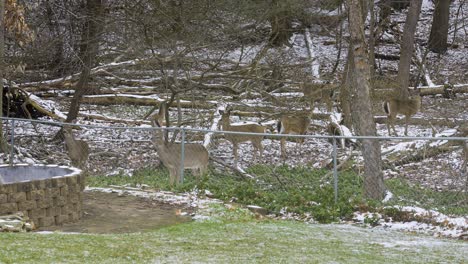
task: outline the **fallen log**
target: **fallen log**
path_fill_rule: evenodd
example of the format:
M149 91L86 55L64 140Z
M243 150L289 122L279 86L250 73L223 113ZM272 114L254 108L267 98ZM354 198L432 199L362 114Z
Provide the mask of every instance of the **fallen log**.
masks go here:
M430 124L438 126L456 127L462 123L466 122L466 120L462 119L457 119L453 118L449 119L445 118L433 118L429 119L423 118L410 118L408 124L413 125L425 125L430 126ZM381 124L387 124L387 117L385 116L375 116L374 119L375 122ZM405 119L403 118L398 119L397 117L396 122L396 124L400 125L404 125L405 123Z
M143 106L157 106L165 100L156 96L141 96L129 94L114 94L112 95L103 95L87 96L83 97L82 102L83 104L104 105L116 105L127 104ZM192 108L211 109L216 107L216 102L206 101L202 102L200 101L184 101L186 100L180 102L181 106L185 108Z

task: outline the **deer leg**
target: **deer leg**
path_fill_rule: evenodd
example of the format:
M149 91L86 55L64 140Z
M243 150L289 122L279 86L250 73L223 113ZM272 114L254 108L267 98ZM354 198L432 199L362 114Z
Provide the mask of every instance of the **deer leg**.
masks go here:
M235 143L233 143L233 148L234 162L234 166L237 167L238 161L237 148L237 144Z
M250 143L252 143L253 149L253 159L255 163L257 160L258 145L256 141L254 140Z
M388 135L391 136L391 130L390 126L391 124L391 120L390 120L391 118L389 114L387 117L387 123Z
M312 97L310 100L310 115L311 119L313 118L314 108L314 100Z
M171 186L173 186L175 181L175 176L176 178L175 171L172 169L174 168L168 168L169 170L169 181Z
M410 116L408 115L406 115L405 118L405 136L407 136L408 124Z
M283 136L281 139L281 144L280 142L281 148L281 156L284 160L286 157L285 143L285 139Z
M199 168L200 176L204 175L207 171L208 167L206 166L202 166Z
M263 157L263 146L260 140L258 143L258 147L260 159L264 158Z
M176 185L180 183L180 168L179 166L175 166L170 168L169 167L170 177L170 182L171 186Z
M395 116L391 114L388 117L388 126L389 136L391 135L390 130L392 127L395 136L399 136L398 135L395 128L395 123L394 125L396 117L397 116Z

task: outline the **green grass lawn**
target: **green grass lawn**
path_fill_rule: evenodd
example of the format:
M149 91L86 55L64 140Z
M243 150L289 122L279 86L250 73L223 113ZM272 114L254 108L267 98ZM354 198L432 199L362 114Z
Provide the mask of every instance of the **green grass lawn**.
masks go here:
M143 233L108 235L86 234L74 234L0 233L0 263L198 263L369 263L467 263L468 243L462 241L438 239L426 236L414 235L380 229L373 229L334 224L329 225L304 223L291 221L259 221L246 219L239 221L226 221L192 222Z
M440 239L427 236L385 230L381 228L366 228L336 224L308 224L303 222L272 220L258 220L248 210L214 205L204 211L200 209L197 214L211 217L211 221L186 223L141 233L123 234L76 234L0 233L0 263L468 263L468 243L463 241ZM325 172L299 168L256 166L250 169L261 179L260 184L256 181L236 178L229 175L211 175L200 182L189 179L172 191L191 191L195 186L212 191L216 197L226 201L235 196L239 204L254 204L262 206L273 212L285 207L296 213L311 212L315 219L324 223L341 219L347 219L358 206L362 206L360 177L352 173L341 174L338 204L334 204L331 180L322 178ZM394 201L423 201L428 207L444 205L447 211L465 215L467 207L450 207L459 197L445 193L437 194L397 181L387 181L388 186L399 198ZM123 175L111 177L89 177L90 186L131 185L146 184L155 189L172 189L167 184L167 172L159 170L143 170L130 177ZM433 204L436 200L443 204Z

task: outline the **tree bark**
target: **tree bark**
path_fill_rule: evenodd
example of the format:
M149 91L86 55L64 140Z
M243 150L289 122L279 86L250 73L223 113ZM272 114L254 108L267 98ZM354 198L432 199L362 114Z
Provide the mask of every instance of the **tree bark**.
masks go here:
M5 36L4 31L5 27L4 20L5 1L4 0L0 0L0 119L3 115L3 93L4 85L3 81L5 69L4 56L4 52ZM6 141L3 136L3 123L1 119L0 121L0 151L5 153L8 151Z
M399 85L396 89L396 95L400 98L405 99L409 97L409 93L407 87L409 87L410 71L411 62L413 54L414 48L414 38L417 24L421 10L422 0L413 0L410 5L407 16L404 28L403 36L401 41L400 52L400 58L398 72L398 77Z
M372 108L370 94L370 70L364 31L364 24L362 7L359 0L348 0L349 12L349 30L350 34L352 63L353 67L352 78L353 83L351 93L351 107L353 122L357 135L366 136L376 136L376 130L375 124L373 121ZM378 140L365 139L360 142L364 160L364 194L366 198L377 199L383 199L385 192L385 187L383 179L380 143Z
M375 66L374 68L375 62L375 40L376 42L375 35L375 12L374 7L375 5L374 0L370 0L369 3L370 21L370 25L369 32L370 30L369 45L369 55L370 71L371 77L373 77L375 72Z
M269 44L273 46L279 47L283 45L290 46L289 40L292 35L291 23L292 21L290 12L286 9L287 7L282 3L282 0L274 0L272 4L273 6L273 14L269 19L271 26L271 32L269 40Z
M343 115L343 123L346 127L351 128L352 124L351 107L349 99L350 95L350 87L352 82L351 77L353 69L352 56L351 58L352 50L351 45L349 45L347 59L342 80L342 84L340 88L340 105Z
M69 112L67 116L66 122L71 122L77 118L81 102L82 96L90 91L88 84L91 69L94 65L99 45L99 30L102 17L103 8L101 0L87 0L87 14L82 36L81 54L82 62L82 71L75 89L75 93L70 106Z
M429 41L429 49L436 53L445 53L447 50L447 44L449 25L450 0L437 0L435 3L435 11L433 15L433 19Z

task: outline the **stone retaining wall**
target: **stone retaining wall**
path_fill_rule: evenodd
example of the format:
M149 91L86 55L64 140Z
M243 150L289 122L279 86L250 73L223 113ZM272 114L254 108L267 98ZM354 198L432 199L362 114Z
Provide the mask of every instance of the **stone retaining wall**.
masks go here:
M0 215L14 214L20 211L31 220L33 221L36 227L44 227L54 225L60 225L64 223L78 221L82 215L82 201L83 199L82 192L85 186L85 176L81 174L81 171L73 168L69 168L71 173L63 176L56 176L46 179L23 181L21 182L0 184ZM52 166L46 166L49 171ZM63 170L64 167L59 167Z

